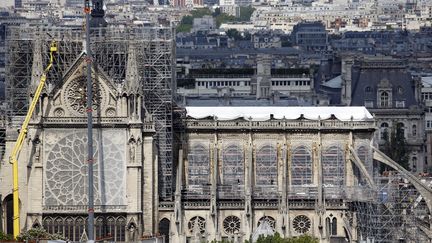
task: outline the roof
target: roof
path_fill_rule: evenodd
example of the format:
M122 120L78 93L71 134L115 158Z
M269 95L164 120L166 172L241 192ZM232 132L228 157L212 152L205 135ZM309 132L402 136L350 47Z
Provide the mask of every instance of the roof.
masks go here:
M378 102L377 93L380 83L384 80L388 80L390 85L388 88L390 88L392 92L392 101L405 101L405 107L409 107L415 105L419 105L415 98L415 94L411 75L406 68L401 68L397 67L391 68L384 67L385 64L381 64L378 62L370 68L353 68L352 73L352 98L351 105L355 106L364 105L365 100L373 102L375 109ZM397 90L403 91L401 93ZM381 63L388 62L385 61Z
M432 76L428 77L423 77L421 78L423 86L423 87L427 88L431 88L432 86Z
M364 121L374 119L365 107L299 107L301 106L293 107L280 107L268 106L264 107L260 106L218 106L196 107L188 106L190 107L185 107L187 112L187 116L192 118L199 119L210 117L214 117L219 120L234 120L239 118L250 119L258 121L262 121L272 119L283 119L294 120L303 116L304 118L312 120L323 120L331 118L333 116L342 121Z
M341 88L342 86L342 80L341 75L338 76L328 81L321 85L327 86L325 87L336 88Z

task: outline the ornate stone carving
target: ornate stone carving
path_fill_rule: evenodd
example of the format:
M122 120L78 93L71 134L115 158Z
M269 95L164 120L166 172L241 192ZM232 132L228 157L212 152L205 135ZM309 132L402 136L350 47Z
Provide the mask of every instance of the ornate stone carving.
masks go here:
M56 108L54 111L54 116L57 117L63 117L65 114L64 110L61 108Z
M113 108L108 108L105 113L107 114L104 114L108 117L112 117L116 116L116 110Z
M298 215L300 216L296 216L293 220L293 227L296 232L302 234L309 232L311 228L311 221L307 216L303 215Z
M223 222L223 227L226 234L231 235L238 233L239 233L240 229L240 220L238 217L234 216L229 216L225 218Z
M198 230L200 234L204 234L206 230L206 221L203 217L197 216L195 216L190 219L188 223L188 229L190 233L194 233L193 232Z
M76 115L81 115L85 114L86 110L87 96L86 79L83 75L69 82L65 88L65 103L71 111L73 113ZM93 111L97 111L101 106L103 99L105 95L102 86L97 82L93 80L93 105L92 107Z

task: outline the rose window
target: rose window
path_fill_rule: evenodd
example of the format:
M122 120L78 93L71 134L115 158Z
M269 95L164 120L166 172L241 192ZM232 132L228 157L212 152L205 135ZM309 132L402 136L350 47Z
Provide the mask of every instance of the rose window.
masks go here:
M87 98L87 88L86 77L82 76L70 82L67 86L65 90L66 103L72 111L77 113L81 115L85 114L86 110ZM93 103L92 108L95 112L100 106L102 99L102 89L101 85L93 81L93 100L92 98Z
M88 171L87 158L87 134L83 130L65 135L56 130L52 132L60 138L47 144L47 154L45 168L45 205L51 206L62 205L86 205L88 201L87 194L88 186L87 175ZM95 130L95 137L102 137L102 140L96 139L93 140L94 148L94 179L95 205L124 205L125 193L124 194L125 178L125 153L120 139L113 139L118 132L114 131L102 131Z
M194 216L196 217L191 218L188 223L188 228L190 233L195 233L194 231L198 230L199 232L199 233L203 234L205 233L205 229L206 223L205 219L199 216Z
M294 218L293 223L294 230L298 233L305 234L303 233L307 233L310 230L311 226L311 221L307 216L303 215L299 215Z
M225 233L232 235L232 234L239 233L240 229L240 220L238 217L234 216L229 216L225 218L223 222L223 225Z

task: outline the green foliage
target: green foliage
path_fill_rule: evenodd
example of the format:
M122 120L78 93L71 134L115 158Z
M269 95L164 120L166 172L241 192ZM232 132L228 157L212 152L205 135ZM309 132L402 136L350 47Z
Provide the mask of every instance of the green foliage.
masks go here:
M234 243L232 241L224 240L219 241L213 240L209 243Z
M13 240L13 236L5 233L1 231L0 232L0 241L11 241Z
M216 8L212 15L214 17L215 17L221 14L222 13L220 8L218 8L220 7Z
M180 22L180 24L176 27L176 31L179 32L190 32L191 28L192 30L193 20L195 18L200 18L206 15L212 15L210 9L206 8L198 8L200 9L195 9L191 11L189 15L183 16L183 17Z
M176 28L176 32L190 32L192 28L192 25L190 24L179 24Z
M193 23L193 21L194 17L187 15L188 16L184 16L181 21L181 24L185 24L192 25Z
M313 237L309 235L303 235L299 237L289 238L287 242L288 243L317 243L319 242L318 239Z
M240 33L240 32L235 29L230 29L226 31L227 36L236 40L238 40L242 39L242 37Z
M393 160L406 169L409 169L409 150L408 145L406 139L404 135L404 130L401 123L397 123L396 127L393 127L390 137L387 129L383 133L383 140L385 141L384 146L383 152Z
M65 239L62 235L56 234L52 234L48 233L45 229L41 228L33 228L21 233L17 238L18 241L35 240L43 239L46 240L65 240Z
M206 15L213 16L216 20L216 24L219 29L221 24L229 22L238 21L250 21L251 16L255 9L251 6L247 6L245 7L240 7L240 16L237 18L234 16L223 13L220 8L216 8L212 14L211 10L208 8L201 8L192 10L189 14L183 17L176 29L178 33L179 32L188 32L192 29L193 19L196 18L200 18Z
M304 235L297 237L287 238L283 238L280 234L276 232L273 236L269 236L265 237L264 236L260 236L256 242L257 243L319 243L318 239L313 237L309 235ZM225 240L219 241L214 240L209 243L233 243L230 241ZM245 243L251 243L250 241L246 240Z
M212 13L210 9L208 8L197 8L199 9L195 9L191 11L191 14L193 18L200 18L206 15L212 15Z
M275 233L273 236L269 236L265 237L261 235L258 239L256 243L286 243L288 239L285 239L281 237L279 233Z
M236 17L235 17L231 15L229 15L225 13L221 13L220 15L216 16L216 24L218 28L219 28L222 23L232 22L236 20Z
M256 9L251 6L247 6L243 7L240 7L240 15L238 19L236 20L241 21L250 21L250 19L252 15L255 10Z
M320 242L315 238L309 235L303 235L298 237L286 238L281 237L279 233L276 233L272 236L266 236L268 237L260 236L258 239L256 243L316 243Z

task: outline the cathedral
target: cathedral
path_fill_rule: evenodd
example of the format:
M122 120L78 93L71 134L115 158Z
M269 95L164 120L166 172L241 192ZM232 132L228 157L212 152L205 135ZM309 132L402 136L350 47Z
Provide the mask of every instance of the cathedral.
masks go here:
M93 84L93 123L95 215L94 230L96 240L105 239L118 242L131 242L158 235L165 236L165 242L179 243L224 240L243 242L250 239L264 226L285 237L294 237L309 233L321 242L358 242L369 237L393 241L407 236L418 237L416 242L424 242L430 232L427 227L417 227L409 216L416 210L424 210L426 216L431 206L432 190L379 151L375 140L376 120L365 107L290 107L252 106L244 107L178 106L173 102L175 55L173 32L171 28L110 26L92 32L92 48L95 60L90 71ZM7 69L7 98L11 109L6 128L6 150L4 158L8 158L16 141L26 106L33 97L45 64L49 42L46 32L59 43L59 52L55 57L54 70L48 74L47 83L31 120L23 147L19 155L19 199L21 230L42 227L50 233L59 233L73 243L86 239L88 191L86 91L87 55L82 49L84 36L70 29L52 29L30 28L25 31L17 29L11 31ZM0 169L1 231L12 233L12 166L3 158ZM379 161L398 171L402 176L379 178ZM418 190L399 200L400 192L412 189Z

